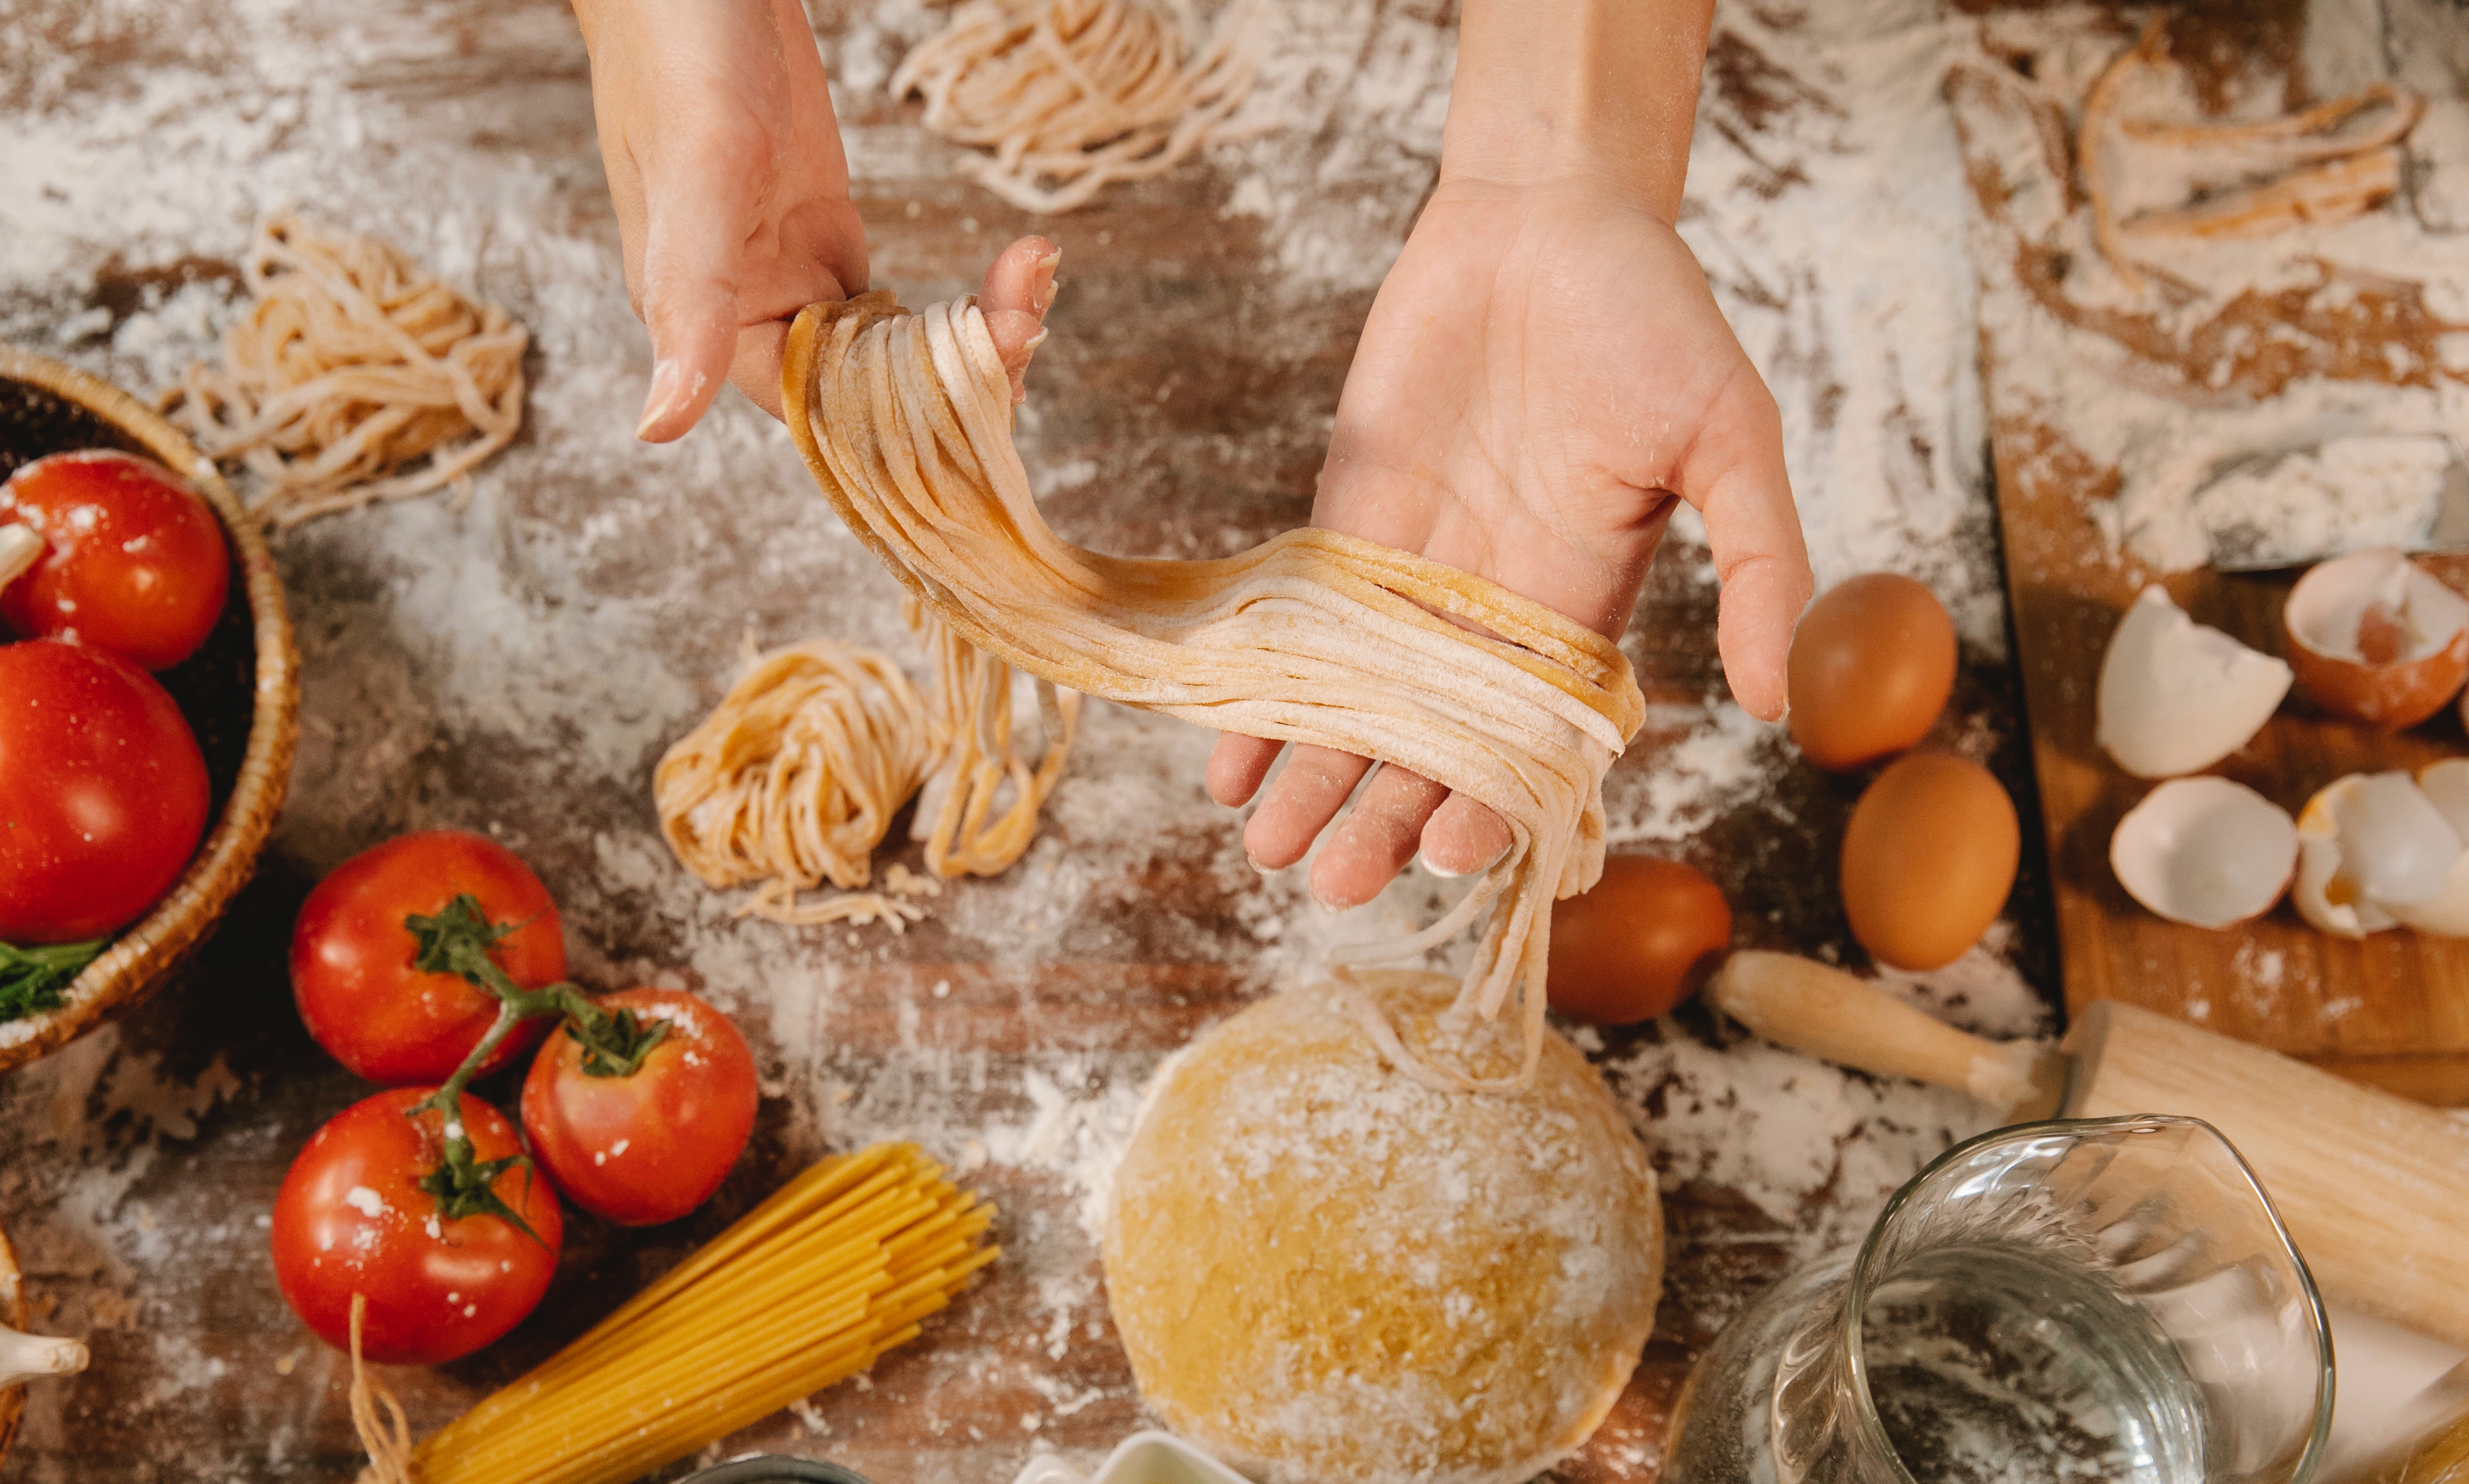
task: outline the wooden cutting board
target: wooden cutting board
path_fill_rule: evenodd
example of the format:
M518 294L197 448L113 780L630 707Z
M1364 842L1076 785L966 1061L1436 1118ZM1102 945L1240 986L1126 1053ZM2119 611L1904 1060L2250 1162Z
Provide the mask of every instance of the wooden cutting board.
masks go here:
M2053 888L2065 999L2071 1012L2104 996L2146 1007L2434 1104L2469 1104L2469 943L2396 930L2351 942L2312 929L2286 900L2265 918L2223 932L2168 924L2141 908L2117 885L2107 857L2116 821L2154 787L2124 772L2094 743L2096 675L2122 608L2156 579L2190 615L2267 652L2281 653L2280 608L2296 575L2228 576L2206 569L2157 579L2104 537L2094 514L2120 490L2120 471L2084 449L2101 436L2088 422L2097 378L2052 378L2049 358L2067 355L2182 402L2190 417L2273 399L2298 377L2411 383L2458 374L2429 354L2425 308L2408 285L2334 285L2321 295L2232 298L2213 315L2161 319L2078 301L2067 215L2085 210L2068 147L2072 117L2059 48L2102 55L2101 38L2052 27L2037 53L2029 30L2006 30L1989 50L2008 65L1958 68L1950 84L1972 186L1991 441L2013 617ZM2321 715L2294 696L2251 743L2214 768L2296 813L2317 789L2347 772L2409 768L2469 750L2456 712L2392 738ZM2430 560L2443 580L2469 590L2469 560ZM2330 315L2332 293L2365 294L2356 314Z

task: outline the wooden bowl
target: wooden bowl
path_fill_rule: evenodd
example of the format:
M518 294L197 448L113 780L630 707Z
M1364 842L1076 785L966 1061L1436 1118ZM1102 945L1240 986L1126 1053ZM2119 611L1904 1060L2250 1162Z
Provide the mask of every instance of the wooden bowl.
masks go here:
M157 677L179 704L205 753L215 822L185 873L163 899L120 935L68 988L58 1010L0 1024L0 1073L45 1056L147 999L172 978L205 939L256 867L287 792L297 735L300 666L278 576L260 529L207 460L170 422L120 389L85 373L0 345L0 479L31 458L77 447L111 447L152 457L182 475L207 500L222 525L236 567L224 614L196 654Z

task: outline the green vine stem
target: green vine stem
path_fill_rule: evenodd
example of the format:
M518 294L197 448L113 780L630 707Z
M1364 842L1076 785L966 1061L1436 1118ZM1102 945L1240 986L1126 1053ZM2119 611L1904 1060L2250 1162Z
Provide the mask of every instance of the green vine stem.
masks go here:
M644 1022L627 1009L612 1014L595 1005L578 986L565 980L529 991L516 983L491 953L495 945L527 924L491 924L481 903L470 894L458 894L433 916L410 915L404 920L417 946L412 967L420 971L452 973L491 993L500 1004L490 1030L439 1089L406 1111L409 1117L433 1108L445 1119L446 1145L442 1164L421 1181L421 1188L436 1198L441 1214L451 1219L485 1212L502 1217L538 1242L529 1224L494 1194L494 1182L505 1170L529 1161L519 1154L490 1161L479 1161L463 1121L461 1096L466 1086L519 1025L548 1015L563 1017L565 1033L583 1045L583 1071L594 1077L631 1077L668 1032L667 1021Z

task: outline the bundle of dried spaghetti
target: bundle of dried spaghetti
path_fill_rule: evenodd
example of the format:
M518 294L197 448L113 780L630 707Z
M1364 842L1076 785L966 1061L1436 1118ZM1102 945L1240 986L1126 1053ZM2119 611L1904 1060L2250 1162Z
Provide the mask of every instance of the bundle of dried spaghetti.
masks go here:
M945 1307L1000 1250L982 1243L995 1210L951 1185L914 1145L885 1145L818 1164L544 1364L487 1399L414 1449L410 1475L424 1484L618 1484L667 1464L869 1366L884 1353L918 1336L922 1319Z
M284 215L264 224L244 263L244 279L257 302L222 336L222 364L198 363L161 400L165 409L193 432L211 458L242 461L265 481L253 508L274 524L290 525L321 514L427 491L453 482L468 492L468 471L512 441L520 424L526 331L497 307L474 305L435 279L400 250L373 238L328 232Z
M957 143L991 149L963 159L960 169L1004 199L1031 212L1059 213L1080 206L1112 182L1156 175L1185 159L1224 126L1253 87L1263 30L1256 0L1234 0L1199 55L1187 63L1185 28L1179 13L1153 0L970 0L955 9L946 30L911 50L889 81L892 97L923 96L926 126Z

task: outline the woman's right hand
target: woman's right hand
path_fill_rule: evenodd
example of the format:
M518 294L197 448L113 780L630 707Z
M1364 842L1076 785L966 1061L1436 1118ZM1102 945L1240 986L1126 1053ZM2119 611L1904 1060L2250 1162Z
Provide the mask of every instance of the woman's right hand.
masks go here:
M674 440L695 425L727 377L776 418L783 345L790 318L810 303L839 300L867 287L867 253L818 45L798 0L574 0L590 60L594 106L602 153L619 224L629 295L651 333L655 364L637 437L654 444Z

